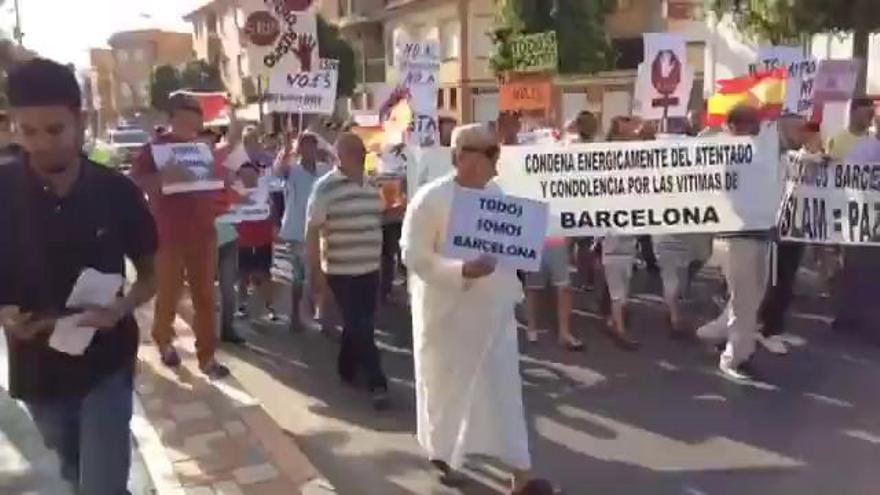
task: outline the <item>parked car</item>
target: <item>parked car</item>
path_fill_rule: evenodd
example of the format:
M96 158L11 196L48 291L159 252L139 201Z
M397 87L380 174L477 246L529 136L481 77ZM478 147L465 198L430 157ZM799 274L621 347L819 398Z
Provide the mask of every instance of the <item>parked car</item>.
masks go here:
M123 171L129 170L142 146L150 141L150 135L141 129L116 129L108 132L108 139L107 143L112 153L110 165L115 167Z

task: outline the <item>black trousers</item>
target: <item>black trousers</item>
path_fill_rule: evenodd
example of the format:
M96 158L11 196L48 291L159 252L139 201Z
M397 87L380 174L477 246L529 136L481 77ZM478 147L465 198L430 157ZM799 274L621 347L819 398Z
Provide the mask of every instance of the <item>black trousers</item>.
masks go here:
M784 330L785 318L793 297L793 293L796 276L804 255L805 245L797 243L780 242L777 249L777 283L773 287L772 280L768 280L767 288L758 313L759 321L762 326L762 334L766 336L781 334Z
M400 251L400 241L402 229L402 223L391 223L383 225L382 229L383 239L381 259L381 280L380 293L384 301L391 293L396 271L398 255Z
M338 359L338 372L341 378L350 383L354 381L358 373L362 372L366 377L370 390L387 389L387 380L382 370L379 352L375 342L375 318L379 277L378 271L355 276L343 275L327 275L327 281L343 317L343 331Z

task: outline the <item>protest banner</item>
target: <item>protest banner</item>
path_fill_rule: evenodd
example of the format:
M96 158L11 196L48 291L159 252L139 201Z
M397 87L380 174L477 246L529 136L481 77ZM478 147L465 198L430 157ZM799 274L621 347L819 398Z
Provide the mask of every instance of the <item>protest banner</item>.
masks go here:
M161 176L163 194L172 194L201 191L219 190L224 188L224 181L217 175L213 154L208 146L203 143L173 143L169 144L155 144L151 145L152 156Z
M686 117L690 95L694 79L693 69L688 66L685 40L682 35L670 33L643 33L645 62L638 67L634 106L634 114L648 120L664 119L671 117Z
M270 79L269 89L265 97L270 112L322 114L329 115L333 113L335 107L338 76L338 61L330 59L321 59L319 65L316 70L305 72L294 72L276 71Z
M312 10L294 11L300 2L289 2L285 0L240 0L240 6L245 14L245 21L242 31L242 37L246 50L250 75L269 77L276 71L299 72L309 72L318 66L319 62L316 14Z
M454 167L452 163L452 148L448 147L424 147L409 148L414 158L414 162L409 164L406 171L407 177L407 188L409 197L413 196L419 188L432 181L448 174L454 171Z
M230 203L230 208L216 219L222 223L238 223L252 221L259 221L267 219L271 215L270 194L270 187L273 177L269 174L265 174L259 177L256 187L249 187L240 180L234 184L232 194L234 198Z
M805 56L803 48L798 46L782 46L764 45L759 48L756 63L749 65L749 74L771 71L781 68L785 68L787 72L786 79L785 100L783 104L782 113L791 113L809 117L812 110L815 79L819 64L817 60L810 56Z
M774 226L782 190L782 182L778 174L777 139L735 137L686 138L660 141L502 147L497 181L506 194L547 202L550 208L549 235L584 236L730 232L749 230L768 230Z
M548 32L520 35L511 40L510 47L513 63L513 70L517 72L556 72L558 64L558 49L556 31L548 31Z
M855 90L860 60L822 60L819 64L818 70L814 82L814 100L823 102L844 101L851 99Z
M476 190L456 187L451 210L444 253L451 258L469 261L486 254L494 257L499 265L512 269L534 271L539 269L548 220L547 205L537 201L502 195L483 190Z
M544 79L513 81L503 82L500 88L499 99L499 109L503 111L527 111L547 110L552 106L553 88L552 81L548 78Z
M412 113L405 138L407 143L416 146L435 146L439 139L438 116L436 104L437 82L440 65L440 46L438 40L398 43L395 47L395 60L400 76L398 90L392 97L404 91L409 108Z
M826 158L813 155L790 154L791 172L786 182L785 196L779 216L779 235L782 240L805 243L848 245L880 245L880 162L832 162Z

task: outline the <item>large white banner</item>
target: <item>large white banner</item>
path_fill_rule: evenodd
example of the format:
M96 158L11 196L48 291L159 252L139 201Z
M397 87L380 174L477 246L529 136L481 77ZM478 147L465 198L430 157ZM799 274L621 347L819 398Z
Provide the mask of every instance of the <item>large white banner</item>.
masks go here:
M779 234L781 239L790 241L819 244L867 245L880 245L880 162L831 162L827 159L811 155L797 155L791 159L792 166L779 219Z
M301 71L308 72L317 67L319 62L316 14L312 10L301 11L293 10L295 2L284 0L239 0L246 17L243 28L243 39L246 50L250 75L268 77L276 71Z
M498 167L498 183L507 194L547 202L550 209L549 235L582 236L731 232L747 230L769 230L774 226L782 193L777 140L741 137L712 137L640 142L616 142L562 146L503 146Z
M539 269L548 220L546 204L531 200L495 194L489 192L456 187L450 217L444 253L451 258L468 261L477 259L482 255L490 255L501 265L512 269L535 271Z
M319 65L315 70L304 72L296 72L276 71L270 79L269 90L265 96L270 112L304 113L323 114L329 115L333 113L335 106L338 77L338 61L330 59L321 59Z
M415 148L408 148L414 159L407 166L406 172L407 176L407 188L409 197L413 197L417 190L426 184L436 179L451 173L454 169L452 162L452 148L448 147L413 147Z

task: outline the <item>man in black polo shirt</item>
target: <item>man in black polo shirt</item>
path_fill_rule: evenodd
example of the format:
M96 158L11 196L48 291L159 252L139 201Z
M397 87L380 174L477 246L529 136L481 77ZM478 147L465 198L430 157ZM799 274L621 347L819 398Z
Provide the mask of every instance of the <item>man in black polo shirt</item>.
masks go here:
M131 453L129 423L132 412L132 381L139 336L131 311L154 296L153 258L157 245L155 225L139 189L125 177L87 160L81 153L83 138L80 91L72 71L50 60L36 59L20 65L8 77L7 93L18 142L25 151L20 161L0 168L0 230L4 237L0 245L0 326L4 327L9 349L10 395L26 403L46 444L60 456L62 475L83 495L126 495ZM81 272L88 267L106 274L124 274L126 257L132 260L138 276L130 290L106 307L66 308L67 300ZM82 356L59 352L48 344L58 319L73 314L78 318L73 329L98 328Z

